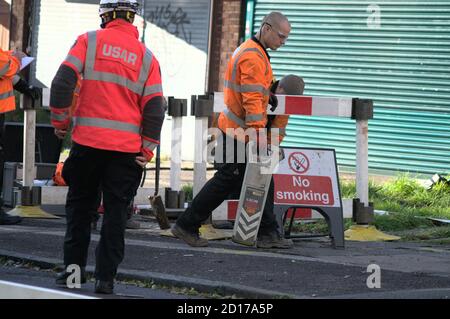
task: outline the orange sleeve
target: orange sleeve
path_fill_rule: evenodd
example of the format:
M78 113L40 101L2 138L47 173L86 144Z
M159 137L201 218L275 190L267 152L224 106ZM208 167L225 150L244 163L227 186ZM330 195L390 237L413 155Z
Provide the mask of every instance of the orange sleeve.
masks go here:
M9 78L11 78L19 72L20 70L21 63L16 57L12 56L10 51L4 51L0 50L0 78L4 79Z
M248 127L259 128L263 128L266 126L267 120L266 110L268 102L268 96L266 97L264 92L268 90L264 82L264 76L266 69L265 63L258 54L251 52L243 54L240 60L239 66L241 73L240 85L244 88L241 93L242 97L243 108L245 109L246 115L245 122Z

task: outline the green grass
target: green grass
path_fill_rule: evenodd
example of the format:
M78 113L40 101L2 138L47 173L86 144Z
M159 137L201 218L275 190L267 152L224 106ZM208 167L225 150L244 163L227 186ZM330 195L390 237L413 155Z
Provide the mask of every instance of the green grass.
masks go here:
M186 184L182 186L182 191L186 192L185 193L185 197L186 201L192 201L193 197L193 185L191 184Z
M437 227L433 222L425 217L430 217L446 219L450 219L450 184L441 182L434 185L431 189L427 189L421 185L418 181L407 174L398 175L396 179L381 185L377 184L372 181L369 184L369 201L374 203L375 210L387 211L389 214L381 215L374 214L374 224L379 230L394 233L407 231L404 236L407 240L440 240L440 242L447 242L446 238L450 240L450 227L444 226ZM328 227L325 221L321 220L314 223L302 223L295 225L295 231L314 233L328 233ZM341 193L343 198L356 198L356 187L354 182L346 182L341 184ZM352 220L346 218L344 228L347 229L353 224ZM448 176L445 179L450 180Z

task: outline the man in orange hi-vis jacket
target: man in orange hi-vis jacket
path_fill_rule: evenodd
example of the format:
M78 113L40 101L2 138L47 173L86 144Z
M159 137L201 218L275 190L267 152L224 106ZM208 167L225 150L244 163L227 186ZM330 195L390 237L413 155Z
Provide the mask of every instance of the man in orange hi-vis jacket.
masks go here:
M22 58L26 56L23 52L17 51L4 51L0 49L0 192L2 191L3 181L3 174L5 159L5 153L3 147L4 133L5 113L16 110L15 96L13 91L14 89L28 96L33 99L40 99L40 93L39 89L29 85L17 74L20 70ZM0 225L11 224L16 224L21 221L21 217L17 216L11 216L4 212L2 208L4 199L0 198Z
M62 175L69 188L66 203L67 228L64 243L64 262L66 270L58 275L56 285L66 285L75 264L80 268L81 283L86 282L85 268L87 260L91 226L91 211L97 208L99 188L103 195L104 216L98 245L96 250L95 293L113 294L115 276L124 256L124 239L128 205L135 195L146 163L153 157L153 151L159 143L161 129L164 118L164 104L159 63L153 53L138 40L138 29L133 25L135 14L139 13L139 5L136 0L100 0L99 14L102 20L101 29L80 35L53 79L50 96L51 120L57 136L63 138L67 131L71 118L73 123L71 151L64 164ZM74 115L70 115L74 92L78 79L81 84Z
M199 236L199 229L203 221L207 219L218 206L231 194L242 187L246 166L247 158L237 151L238 145L250 141L248 131L254 132L258 142L262 141L258 130L266 130L267 120L267 108L269 103L275 107L277 103L275 95L270 95L270 89L273 79L272 69L270 63L270 57L266 49L276 50L284 44L288 37L291 29L288 19L282 14L278 12L272 12L263 19L260 28L256 35L246 41L235 50L228 64L225 76L224 89L224 101L227 107L225 111L220 114L218 120L218 126L222 133L222 138L219 138L216 148L223 147L224 160L213 177L205 185L193 200L191 205L178 219L172 230L173 234L192 246L200 247L209 245L207 241ZM291 248L294 244L280 235L273 211L273 202L267 200L263 211L263 215L258 235L257 247L265 248ZM228 149L226 140L231 140L231 146L233 150Z

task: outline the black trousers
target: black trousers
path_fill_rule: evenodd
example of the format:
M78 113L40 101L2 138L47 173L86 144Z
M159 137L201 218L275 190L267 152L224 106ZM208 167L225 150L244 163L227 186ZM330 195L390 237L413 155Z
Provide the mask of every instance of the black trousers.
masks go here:
M190 231L195 232L200 228L202 222L206 220L211 215L213 210L219 206L224 200L232 198L239 194L243 183L246 167L246 163L239 163L237 160L237 150L236 143L234 144L235 150L233 154L236 154L232 163L226 163L226 143L222 143L224 157L223 164L216 165L217 171L213 177L209 180L195 197L192 202L191 206L182 213L177 220L177 224L181 227ZM273 180L272 178L268 193L258 234L262 235L277 230L278 226L273 212L274 190ZM226 140L223 137L222 141Z
M118 265L122 262L124 255L124 240L127 215L127 206L136 194L142 174L142 169L135 161L136 154L102 150L84 146L74 143L63 168L62 175L69 187L66 203L66 213L67 225L64 243L64 265L76 264L82 267L86 266L88 250L90 239L92 217L91 212L97 209L99 188L103 194L104 216L100 234L100 241L96 249L96 259L95 278L104 281L113 280L117 272Z
M4 113L0 113L0 194L2 193L3 185L3 180L4 164L6 160L6 155L4 151L4 141L5 121L5 115ZM1 197L0 198L0 208L2 204L3 206L3 201Z

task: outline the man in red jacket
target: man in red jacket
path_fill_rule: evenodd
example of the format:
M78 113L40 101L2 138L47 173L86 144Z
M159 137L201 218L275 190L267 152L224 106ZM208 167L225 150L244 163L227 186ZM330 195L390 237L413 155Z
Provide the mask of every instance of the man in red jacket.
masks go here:
M68 158L65 162L62 175L69 187L66 204L67 229L64 244L64 263L67 270L58 275L57 284L64 286L71 277L67 267L74 264L79 266L81 271L81 283L86 282L85 271L90 234L91 216L89 212L95 209L99 188L103 194L104 216L100 240L96 250L95 289L97 293L113 293L114 279L124 255L124 238L128 204L136 194L144 167L153 156L153 151L159 142L164 115L163 95L159 63L153 54L138 39L138 30L132 24L139 7L136 0L101 0L99 13L102 20L101 29L80 35L70 50L52 82L50 100L52 124L58 137L63 138L67 131L71 118L73 123L72 140L73 144ZM79 79L81 84L78 100L72 116L70 110L76 85Z

